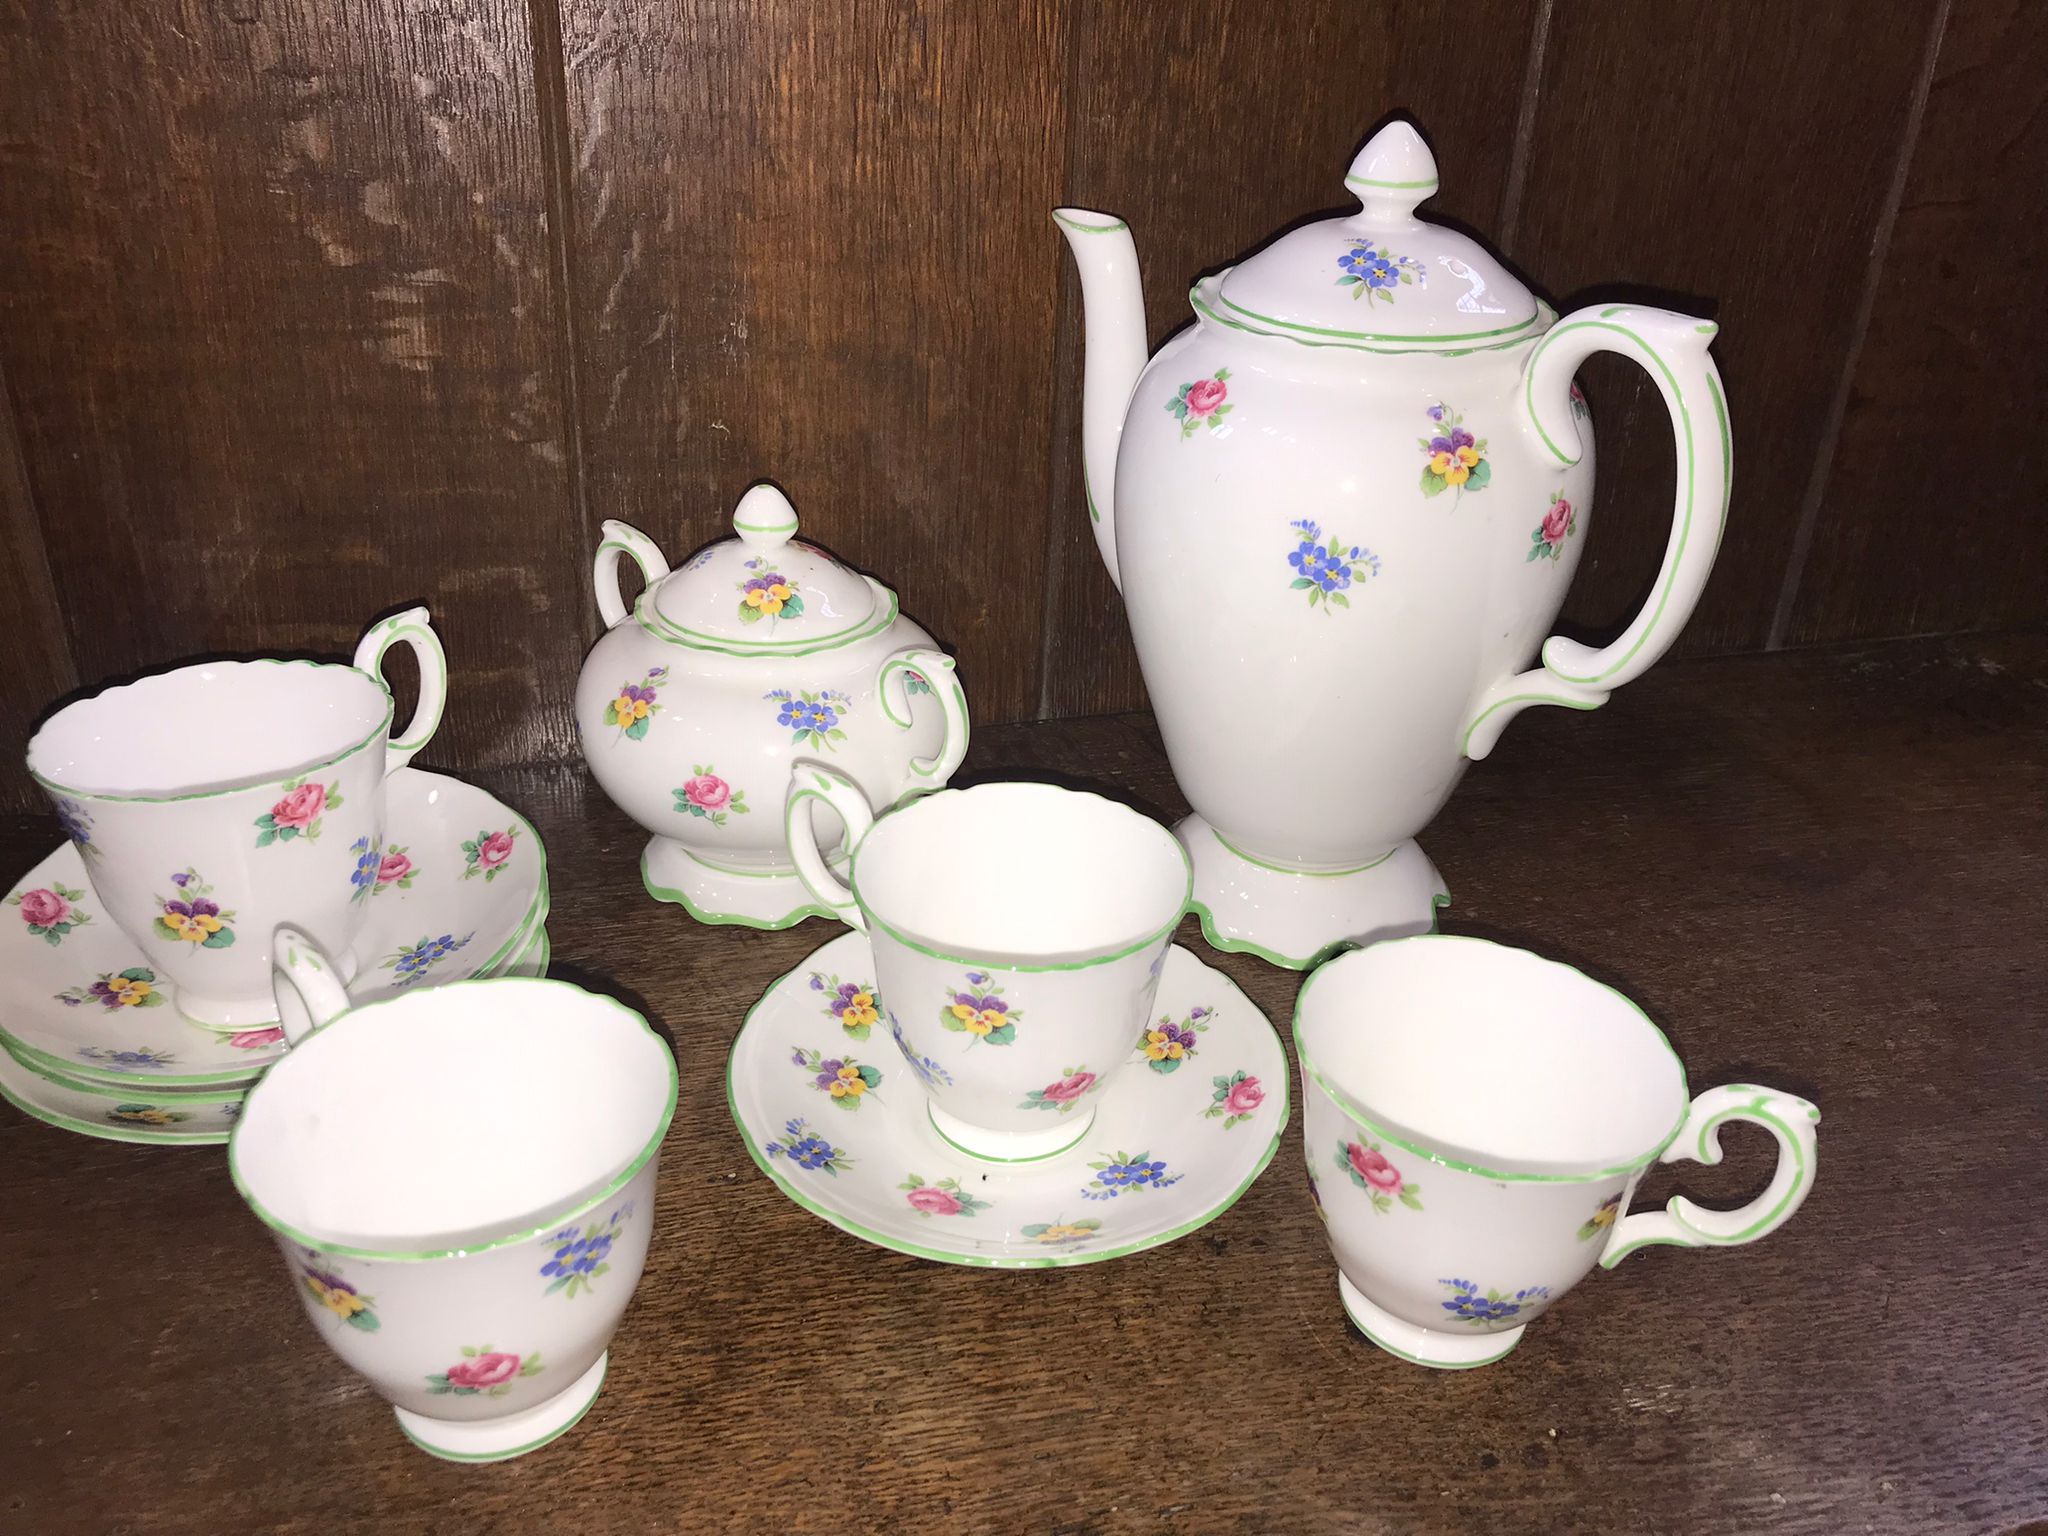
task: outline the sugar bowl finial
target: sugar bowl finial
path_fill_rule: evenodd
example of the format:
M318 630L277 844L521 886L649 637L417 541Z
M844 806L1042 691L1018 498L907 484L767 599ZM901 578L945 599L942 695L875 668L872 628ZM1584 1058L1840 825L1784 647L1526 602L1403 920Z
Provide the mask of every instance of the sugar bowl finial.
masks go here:
M743 544L755 555L764 555L782 548L798 530L798 520L792 505L785 495L773 485L765 482L751 487L738 502L731 524Z

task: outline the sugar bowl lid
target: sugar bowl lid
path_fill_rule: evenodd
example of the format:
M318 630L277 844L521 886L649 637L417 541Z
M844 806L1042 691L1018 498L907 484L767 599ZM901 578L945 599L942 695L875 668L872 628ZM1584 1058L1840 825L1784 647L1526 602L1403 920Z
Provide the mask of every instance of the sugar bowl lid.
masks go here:
M652 604L664 627L683 639L730 651L769 654L814 649L865 628L874 616L881 588L815 546L795 539L799 519L783 492L766 483L753 486L740 500L731 521L736 537L708 545L661 581Z
M1226 273L1216 291L1219 319L1308 342L1394 350L1472 349L1509 343L1540 326L1539 304L1532 293L1505 265L1477 242L1454 230L1416 218L1415 208L1439 189L1434 156L1411 124L1398 118L1375 134L1353 160L1345 183L1361 204L1350 216L1315 222L1290 231Z

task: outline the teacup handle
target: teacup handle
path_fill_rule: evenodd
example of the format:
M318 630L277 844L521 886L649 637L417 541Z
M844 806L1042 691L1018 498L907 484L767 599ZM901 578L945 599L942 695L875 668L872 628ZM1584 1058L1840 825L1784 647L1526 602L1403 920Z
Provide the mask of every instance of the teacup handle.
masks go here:
M943 734L938 753L930 759L912 759L909 766L916 777L931 780L933 789L944 784L963 761L969 743L970 723L964 691L955 674L954 658L931 648L910 648L892 654L884 660L877 674L877 691L884 716L896 727L907 730L913 723L909 689L913 676L929 684L943 712Z
M352 665L382 681L381 659L394 644L408 644L417 658L420 682L418 704L405 732L386 743L386 775L405 765L431 740L441 722L447 691L447 665L443 646L431 626L428 609L421 605L379 622L366 632L357 648Z
M1787 1221L1803 1202L1811 1188L1816 1170L1818 1108L1802 1098L1767 1088L1736 1084L1713 1088L1697 1095L1679 1132L1660 1160L1667 1163L1689 1160L1711 1165L1723 1160L1718 1128L1729 1119L1750 1120L1770 1130L1778 1144L1778 1161L1770 1184L1760 1196L1739 1208L1724 1211L1705 1208L1681 1196L1674 1196L1664 1210L1631 1214L1616 1223L1599 1262L1610 1269L1636 1250L1649 1245L1714 1246L1740 1245L1760 1239Z
M289 926L279 926L273 938L273 989L279 1010L279 1020L288 1045L296 1046L314 1031L326 1025L350 1007L350 1001L333 965L309 936Z
M799 876L813 897L854 929L865 931L866 922L849 887L834 876L818 843L808 802L821 799L840 815L846 830L846 846L852 851L874 823L874 815L861 789L843 773L808 760L795 763L785 802L785 833Z

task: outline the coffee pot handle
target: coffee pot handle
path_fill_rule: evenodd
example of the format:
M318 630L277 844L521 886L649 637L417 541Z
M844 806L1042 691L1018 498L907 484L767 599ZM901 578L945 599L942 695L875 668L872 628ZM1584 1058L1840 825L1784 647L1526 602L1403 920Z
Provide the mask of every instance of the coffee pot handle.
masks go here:
M1732 473L1732 451L1725 400L1718 373L1708 350L1718 326L1674 312L1633 305L1580 310L1555 324L1532 352L1522 375L1522 425L1560 469L1577 463L1584 452L1573 410L1572 380L1580 364L1594 352L1612 351L1632 359L1648 372L1665 400L1676 439L1677 483L1672 526L1660 571L1649 596L1629 627L1611 644L1597 649L1555 634L1541 646L1541 666L1506 677L1479 695L1463 734L1463 752L1475 761L1488 755L1510 718L1531 705L1551 704L1584 710L1602 705L1614 689L1642 674L1663 655L1686 624L1697 602L1720 546Z
M811 808L812 801L821 801L837 812L845 826L845 846L851 854L873 824L874 814L859 786L842 772L802 758L795 763L785 802L785 835L801 880L814 898L855 929L865 931L866 921L850 888L833 874L818 841Z
M1818 1108L1800 1097L1766 1088L1737 1084L1709 1089L1694 1099L1682 1127L1660 1160L1667 1163L1689 1160L1713 1166L1723 1160L1718 1130L1730 1118L1761 1123L1778 1141L1778 1158L1771 1182L1762 1194L1744 1206L1725 1211L1702 1207L1682 1196L1673 1196L1664 1210L1629 1214L1615 1223L1599 1263L1609 1269L1640 1248L1657 1244L1689 1246L1732 1246L1756 1241L1782 1225L1795 1213L1810 1191L1816 1173Z
M273 989L279 1010L279 1020L289 1046L294 1046L350 1008L350 1000L332 963L305 933L289 926L279 926L273 937Z
M930 759L912 759L909 765L917 779L932 781L925 788L942 787L963 760L969 743L970 723L964 691L957 678L954 658L931 648L911 648L893 653L883 661L875 681L883 714L896 727L909 730L913 723L911 687L920 682L935 696L943 715L943 733L938 753Z
M442 719L447 693L447 665L444 648L431 625L428 608L421 605L379 622L364 634L351 664L383 682L382 658L394 644L404 643L414 651L419 670L419 698L403 735L395 735L386 743L386 775L407 764L433 737Z
M630 525L616 520L605 520L602 525L603 538L594 560L593 573L594 593L607 630L626 618L628 609L621 595L617 572L620 555L630 557L640 569L646 585L651 586L669 573L669 565L655 542Z

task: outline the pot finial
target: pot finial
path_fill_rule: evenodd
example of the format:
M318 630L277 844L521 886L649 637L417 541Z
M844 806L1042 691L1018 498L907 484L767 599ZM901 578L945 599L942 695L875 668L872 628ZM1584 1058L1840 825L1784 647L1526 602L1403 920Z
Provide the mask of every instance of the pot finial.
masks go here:
M1435 194L1439 185L1437 169L1432 153L1412 123L1397 117L1373 135L1355 157L1345 180L1362 204L1367 215L1376 218L1409 218L1417 205Z

